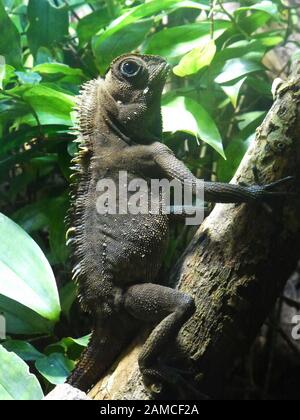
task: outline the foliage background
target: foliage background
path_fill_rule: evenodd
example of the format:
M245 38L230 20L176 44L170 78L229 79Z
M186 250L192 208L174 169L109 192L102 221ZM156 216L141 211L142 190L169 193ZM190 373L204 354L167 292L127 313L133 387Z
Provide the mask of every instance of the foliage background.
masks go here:
M229 3L220 1L154 0L147 1L121 0L0 0L0 194L1 212L6 215L0 217L0 311L6 318L7 336L0 346L0 366L7 366L6 370L0 369L0 399L39 399L55 385L64 381L88 340L89 321L74 302L76 294L72 281L65 238L64 216L68 207L68 188L70 172L70 161L76 150L70 130L74 98L83 82L103 74L113 58L129 51L163 55L174 67L163 98L164 140L198 177L229 182L254 136L255 132L272 103L271 85L274 78L283 77L291 61L298 57L298 9L296 3L281 1L244 1ZM162 274L163 278L193 233L190 229L173 226L170 246ZM258 379L253 379L256 398L266 394L264 383L267 360ZM238 396L244 398L248 391L249 382L242 367L239 379L242 383ZM269 397L278 397L278 385L266 390Z

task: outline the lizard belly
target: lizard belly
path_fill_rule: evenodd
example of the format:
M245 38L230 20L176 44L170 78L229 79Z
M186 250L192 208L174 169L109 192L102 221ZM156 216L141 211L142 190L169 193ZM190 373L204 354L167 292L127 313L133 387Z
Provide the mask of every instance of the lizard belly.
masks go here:
M98 251L100 255L101 265L105 274L110 276L114 279L114 283L120 286L137 282L153 282L161 266L162 257L166 250L168 241L169 225L167 216L163 215L152 215L148 214L144 215L97 215L97 224L98 238L101 239L97 244Z

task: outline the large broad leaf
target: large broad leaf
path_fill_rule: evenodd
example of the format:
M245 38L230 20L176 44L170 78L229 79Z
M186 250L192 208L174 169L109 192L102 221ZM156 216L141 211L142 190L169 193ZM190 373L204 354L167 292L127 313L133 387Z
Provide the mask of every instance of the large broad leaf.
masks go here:
M64 39L65 36L68 35L68 27L69 23L68 16L68 10L66 6L58 7L48 0L30 0L28 6L28 16L30 24L27 33L28 43L31 51L35 56L40 46L41 47L48 47L52 48L56 44Z
M164 101L162 109L164 131L174 132L177 131L182 131L190 133L196 136L214 148L221 156L225 158L220 132L212 118L201 104L189 98L181 96L179 96L174 99Z
M187 53L198 46L202 42L209 41L210 37L210 32L211 22L196 22L198 23L188 24L181 26L166 28L156 33L147 40L146 41L143 47L143 52L149 54L157 54L170 59L171 58L181 56ZM226 29L230 26L230 22L224 22L216 21L215 24L214 39L216 39L223 34Z
M88 346L91 338L91 334L84 337L76 339L70 337L66 337L61 340L46 347L45 354L50 355L54 353L60 353L66 356L71 360L75 360L79 359L82 352L84 348Z
M47 86L41 84L39 85L26 85L10 90L9 93L16 95L23 99L30 106L29 113L32 108L38 117L40 123L44 125L50 124L65 125L69 126L72 125L70 114L74 105L74 97L71 96ZM24 118L18 122L30 125L36 125L37 122L32 112L29 116L22 117Z
M73 68L67 65L59 63L44 63L38 65L33 68L33 71L38 73L48 80L51 81L63 80L65 82L70 82L76 84L80 84L80 81L84 78L82 70L77 68Z
M160 12L165 11L169 11L184 7L189 8L194 8L199 10L208 9L208 6L194 1L182 0L152 0L138 6L130 8L128 12L123 14L112 22L111 23L108 28L97 36L97 40L94 40L94 50L95 48L95 42L98 50L103 43L115 34L120 31L124 28L130 29L129 25L148 17L152 16ZM119 41L123 38L118 37ZM129 48L126 50L129 51Z
M44 357L45 356L41 353L33 346L28 342L21 340L8 340L4 342L3 341L2 345L7 351L12 352L13 352L23 360L26 361L35 361L40 358Z
M16 301L38 313L43 317L52 321L57 321L60 313L60 307L58 293L54 276L50 266L42 251L29 235L25 231L12 221L0 213L0 235L1 239L0 246L0 294Z
M231 85L225 85L221 86L223 90L230 99L231 102L235 109L237 107L238 99L241 88L247 78L246 77L239 80L239 81Z
M216 52L216 46L214 40L208 41L206 40L197 47L192 50L183 57L182 58L177 66L172 70L177 76L184 77L188 75L191 75L196 73L203 68L211 64Z
M95 36L92 42L92 47L94 55L95 55L97 64L101 72L104 72L113 59L126 52L136 49L143 41L146 35L150 30L153 23L153 19L149 19L136 22L122 29L117 33L113 34L108 38L103 41L99 41L99 37Z
M7 14L3 5L0 0L0 26L1 30L0 43L0 54L5 56L6 62L16 67L19 67L21 62L21 40L20 35L17 29Z
M35 312L13 300L1 295L0 296L0 313L4 315L6 326L6 334L29 335L51 334L54 326L54 322L47 320Z
M41 358L36 361L35 365L40 374L44 376L49 382L55 385L63 384L71 372L75 365L74 362L67 358L61 353L54 353L49 356Z
M43 397L43 393L39 383L35 376L29 373L29 369L26 363L13 352L9 352L0 345L0 364L1 368L0 377L0 400L41 400Z
M265 1L258 2L255 4L251 6L244 6L237 9L236 8L235 14L238 14L239 12L246 11L254 10L261 11L265 12L274 17L278 17L278 7L275 3L274 1L264 0Z
M244 59L231 59L233 60L228 60L223 69L217 78L215 79L216 83L223 84L245 76L252 73L263 70L263 67L257 62Z
M16 70L15 74L17 75L19 83L22 84L30 84L34 85L35 84L39 84L42 79L42 77L37 73L31 71L23 72L17 72Z
M111 20L110 14L106 8L101 8L97 10L81 19L80 20L77 27L77 32L79 39L81 45L87 42L101 29L109 24Z
M239 123L239 127L241 130L239 134L231 140L225 151L227 160L219 159L217 170L218 179L223 182L229 182L234 175L244 156L252 142L255 138L255 133L256 129L262 122L265 116L265 112L253 112L241 115L241 122Z

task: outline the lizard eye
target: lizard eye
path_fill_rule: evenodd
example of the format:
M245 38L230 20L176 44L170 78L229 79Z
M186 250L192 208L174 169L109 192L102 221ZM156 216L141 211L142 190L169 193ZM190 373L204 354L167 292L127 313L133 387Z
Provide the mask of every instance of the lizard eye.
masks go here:
M139 72L141 68L141 66L136 62L132 60L127 60L122 63L120 67L120 70L123 75L127 77L132 77L136 76Z

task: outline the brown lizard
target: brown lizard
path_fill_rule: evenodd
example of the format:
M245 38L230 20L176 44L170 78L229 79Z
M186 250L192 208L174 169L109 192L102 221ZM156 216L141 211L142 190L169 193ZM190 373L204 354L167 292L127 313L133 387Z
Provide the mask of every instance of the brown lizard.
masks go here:
M189 183L192 188L197 189L198 181L184 164L178 160L170 149L160 142L162 136L161 97L169 68L165 60L157 56L131 54L120 57L113 61L104 79L93 80L84 85L78 100L79 152L75 159L74 174L75 178L70 215L69 241L73 246L74 265L73 276L79 287L80 299L84 308L92 315L94 327L90 343L67 382L84 391L88 390L112 363L123 347L129 342L137 327L145 322L156 323L155 327L147 340L139 357L139 364L145 385L155 394L160 394L164 389L179 382L178 375L169 371L161 361L164 347L174 339L183 325L194 313L195 307L193 298L181 292L155 283L168 242L170 216L163 214L99 214L96 208L98 180L108 178L117 181L120 171L127 171L128 179L141 178L148 182L152 179L173 179ZM285 194L272 190L287 179L268 185L238 185L208 182L204 183L205 200L211 202L234 203L259 202Z

